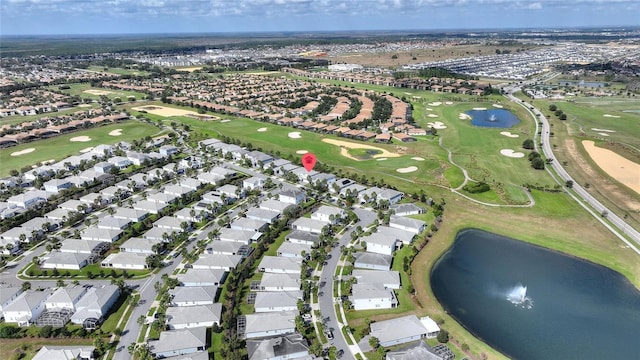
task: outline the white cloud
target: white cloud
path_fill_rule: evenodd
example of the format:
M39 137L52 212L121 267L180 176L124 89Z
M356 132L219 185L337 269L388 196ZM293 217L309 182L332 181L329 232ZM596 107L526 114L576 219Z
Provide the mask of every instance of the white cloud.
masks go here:
M541 2L535 2L527 5L528 10L529 9L536 10L542 9L542 7L543 7Z

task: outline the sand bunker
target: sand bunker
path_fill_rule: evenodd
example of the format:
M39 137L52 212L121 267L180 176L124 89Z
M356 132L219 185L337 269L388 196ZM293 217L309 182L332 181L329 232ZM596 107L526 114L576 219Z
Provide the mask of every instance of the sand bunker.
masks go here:
M438 106L442 104L441 102L431 102L433 103L428 103L429 106Z
M388 160L388 158L378 158L377 161L383 161Z
M91 104L79 104L78 107L91 107Z
M434 110L431 108L425 108L425 110L430 111Z
M621 183L630 188L637 193L640 194L640 165L619 155L612 151L607 149L596 147L594 142L589 140L583 140L582 143L585 149L598 166L609 175Z
M88 142L92 140L89 136L78 136L70 139L69 141L74 142Z
M439 116L436 114L428 114L427 116L431 118L436 118Z
M454 103L450 101L446 101L445 104L447 105L451 105Z
M504 149L500 150L500 152L502 155L513 158L522 158L526 155L524 153L520 152L515 152L514 150L510 149Z
M309 152L306 150L297 150L296 153L299 154L305 154Z
M487 108L481 107L474 107L473 110L479 111L483 111L488 109Z
M259 132L266 132L267 130L267 128L265 127L263 127L256 130Z
M28 148L23 150L14 152L11 153L10 156L18 156L30 153L36 150L34 149L36 148Z
M396 171L400 173L408 173L417 171L419 169L415 166L409 166L411 167L402 168L398 168Z
M429 126L435 129L445 129L448 127L442 122L436 121L438 122L432 122L428 123Z
M492 104L493 107L498 108L503 108L503 106L498 104Z
M591 130L599 132L604 132L613 133L617 131L605 129L593 128L591 128Z
M414 160L419 161L424 161L425 159L421 157L413 157L410 159Z
M604 133L601 132L597 134L603 136L607 137L610 135L608 133Z
M145 111L148 113L165 117L176 116L195 115L199 115L193 111L167 107L154 105L144 106L131 108L134 110L141 111Z
M322 139L323 142L342 147L340 154L345 157L358 161L362 161L363 160L352 156L348 153L348 149L368 149L377 150L381 153L371 156L376 159L381 158L399 157L401 154L394 153L381 148L369 145L364 144L332 139Z
M101 90L93 89L87 89L89 90L85 90L82 92L98 96L112 94L112 92L110 91Z
M204 68L200 66L196 66L198 67L192 67L178 68L175 70L182 71L192 72L196 70L200 70Z
M464 120L471 120L472 118L471 116L465 113L460 113L459 115L459 119Z
M56 162L56 160L54 159L49 159L51 160L42 161L42 164L45 165L52 164Z
M83 149L82 149L78 152L82 153L86 153L92 151L94 147L88 147Z
M111 131L110 131L108 135L113 136L118 136L122 135L122 129L116 129Z
M604 113L603 117L614 118L619 118L621 117L617 115L605 114Z
M506 131L502 131L504 132L500 132L500 134L511 138L517 138L520 136L517 134L511 134L513 133Z
M288 135L288 137L293 139L297 139L301 138L301 133L299 132L290 132Z
M232 121L228 119L225 119L220 121L222 123L226 123Z

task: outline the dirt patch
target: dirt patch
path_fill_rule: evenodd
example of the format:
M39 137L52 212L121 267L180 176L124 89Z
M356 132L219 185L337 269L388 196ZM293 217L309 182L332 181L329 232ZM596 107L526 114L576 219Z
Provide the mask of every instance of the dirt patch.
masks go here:
M393 153L381 148L363 144L339 140L331 139L322 139L323 142L342 147L341 148L341 155L348 158L358 161L362 160L352 156L348 153L348 149L366 149L377 150L381 153L371 156L374 158L380 158L399 157L401 154Z
M87 89L89 90L85 90L82 92L87 93L93 95L99 96L104 95L108 95L113 93L110 91L101 90L93 89Z
M193 111L174 108L165 107L161 106L153 106L149 106L135 107L131 109L138 111L144 111L152 114L161 116L166 117L174 116L197 115L199 115Z
M640 194L640 164L635 163L625 158L610 150L602 148L596 147L594 142L589 140L583 140L582 144L589 155L596 163L596 164L610 176L639 194Z
M640 211L640 204L634 199L630 197L616 185L604 178L596 171L593 168L580 153L575 142L569 139L565 141L566 152L570 161L581 174L583 179L588 179L587 182L600 193L606 196L610 201L619 204L620 207L626 208L632 211Z

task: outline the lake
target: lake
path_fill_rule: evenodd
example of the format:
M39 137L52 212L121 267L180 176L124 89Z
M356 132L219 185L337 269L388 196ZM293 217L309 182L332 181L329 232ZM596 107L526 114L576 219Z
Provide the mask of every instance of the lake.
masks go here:
M636 359L640 353L638 334L640 327L640 292L622 275L608 268L530 244L476 229L469 229L459 232L452 247L438 260L430 276L433 292L446 311L473 334L510 358L521 359Z
M465 112L472 117L472 125L481 127L504 128L510 128L521 122L511 111L502 109L490 109L488 110L472 110Z

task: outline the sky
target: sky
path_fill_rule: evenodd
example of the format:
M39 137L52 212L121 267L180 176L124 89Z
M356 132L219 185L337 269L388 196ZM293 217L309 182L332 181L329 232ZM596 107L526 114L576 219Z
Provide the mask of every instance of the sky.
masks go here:
M640 26L640 0L534 0L530 1L512 0L0 0L0 35L101 34L257 32L290 31L415 30L541 28L600 26Z

